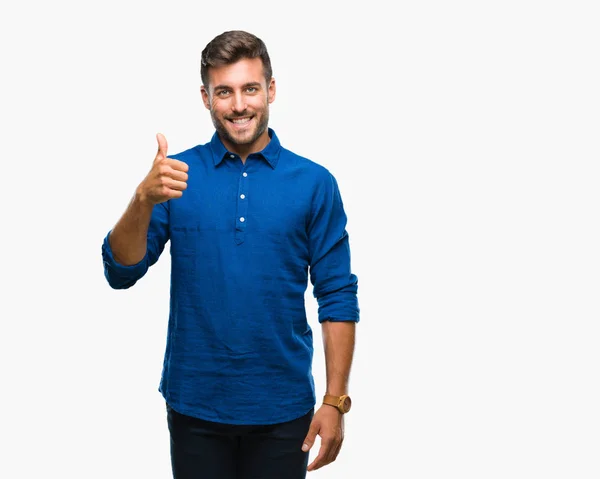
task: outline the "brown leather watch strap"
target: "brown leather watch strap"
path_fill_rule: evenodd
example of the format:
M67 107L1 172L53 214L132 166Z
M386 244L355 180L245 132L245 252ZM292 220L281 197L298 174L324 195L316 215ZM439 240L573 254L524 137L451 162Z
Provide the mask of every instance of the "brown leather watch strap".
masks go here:
M336 396L326 394L323 399L323 404L329 405L336 408L341 414L345 414L350 410L351 406L351 400L348 395Z
M333 406L337 408L340 402L340 400L341 396L325 395L323 399L323 403L326 404Z

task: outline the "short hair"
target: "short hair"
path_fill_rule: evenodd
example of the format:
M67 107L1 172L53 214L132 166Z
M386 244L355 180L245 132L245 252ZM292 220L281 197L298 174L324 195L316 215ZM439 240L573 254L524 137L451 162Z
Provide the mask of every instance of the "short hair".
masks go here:
M206 45L201 55L201 66L200 70L202 83L207 87L208 85L208 69L211 67L216 67L233 64L240 60L258 58L262 59L264 76L268 85L272 77L272 69L269 55L265 44L261 39L254 35L245 31L237 30L227 31L217 36Z

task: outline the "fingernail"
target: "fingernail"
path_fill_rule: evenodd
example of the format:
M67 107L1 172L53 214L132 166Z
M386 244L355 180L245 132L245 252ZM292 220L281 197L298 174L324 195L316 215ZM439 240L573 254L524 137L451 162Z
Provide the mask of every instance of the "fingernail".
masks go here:
M306 452L309 450L309 446L307 444L303 444L302 449L305 453Z

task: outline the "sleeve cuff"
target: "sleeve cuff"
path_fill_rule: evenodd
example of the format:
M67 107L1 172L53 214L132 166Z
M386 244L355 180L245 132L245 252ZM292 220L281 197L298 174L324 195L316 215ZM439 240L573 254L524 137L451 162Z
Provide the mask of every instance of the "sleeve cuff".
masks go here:
M318 312L318 319L319 323L326 321L348 321L359 322L360 318L360 309L356 294L350 292L346 292L329 296L331 297L322 298L318 301L319 305Z
M145 274L147 267L147 260L148 256L147 253L141 261L133 265L122 265L115 260L110 244L108 240L110 233L109 231L104 240L102 250L103 261L106 271L109 276L124 279L136 280Z

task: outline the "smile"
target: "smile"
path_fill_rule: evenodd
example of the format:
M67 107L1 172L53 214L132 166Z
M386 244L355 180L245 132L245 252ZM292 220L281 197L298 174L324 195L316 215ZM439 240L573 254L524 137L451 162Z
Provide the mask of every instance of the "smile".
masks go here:
M237 119L233 119L231 120L234 124L241 125L248 123L251 119L252 118L241 118Z

